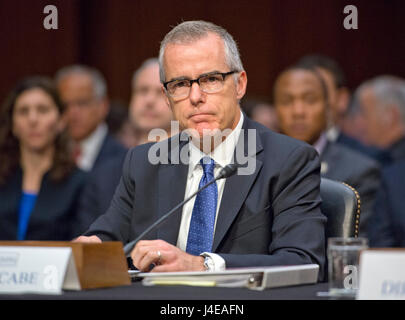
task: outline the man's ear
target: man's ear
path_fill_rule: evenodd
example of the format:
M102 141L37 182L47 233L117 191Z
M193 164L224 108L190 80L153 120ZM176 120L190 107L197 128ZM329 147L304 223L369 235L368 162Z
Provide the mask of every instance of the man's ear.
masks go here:
M342 116L346 113L349 103L350 96L350 92L348 88L344 87L341 88L337 90L339 91L337 92L338 96L337 105L338 111L340 116Z
M241 71L238 78L236 85L237 99L240 100L242 99L246 92L247 84L247 75L245 71Z
M383 122L384 121L387 126L392 128L398 124L396 123L402 123L402 116L400 112L398 107L396 105L392 104L393 105L388 105L385 110L387 110L383 113L382 118Z
M165 89L162 83L161 88L162 92L165 98L165 101L169 108L173 111L170 103L169 98Z

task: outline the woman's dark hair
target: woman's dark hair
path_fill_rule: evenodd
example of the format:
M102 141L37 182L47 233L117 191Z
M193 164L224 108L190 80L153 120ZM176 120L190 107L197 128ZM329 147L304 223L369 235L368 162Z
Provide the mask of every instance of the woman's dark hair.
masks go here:
M10 93L5 102L2 106L0 112L0 185L5 183L7 179L19 165L20 161L20 151L19 140L14 136L12 131L13 119L13 112L16 101L21 94L26 91L32 89L39 88L49 95L55 104L61 116L65 109L59 97L58 92L53 81L49 78L41 76L35 76L23 79ZM53 163L49 173L51 179L55 181L63 180L73 169L75 165L71 156L69 139L65 131L57 135L54 143L55 149Z

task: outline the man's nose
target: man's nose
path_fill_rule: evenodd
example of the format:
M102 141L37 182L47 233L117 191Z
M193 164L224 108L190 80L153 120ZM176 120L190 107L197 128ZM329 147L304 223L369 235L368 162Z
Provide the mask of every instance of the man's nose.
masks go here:
M190 88L189 98L192 104L196 106L200 103L205 101L205 94L201 89L198 83L194 82Z
M78 103L74 102L69 102L71 103L66 103L66 107L65 112L71 116L80 115L82 110L82 109Z
M155 91L149 90L147 94L145 96L145 105L149 106L153 106L155 101L157 100L158 96L158 95Z
M305 109L305 105L300 101L295 101L292 107L293 115L297 117L302 117L304 116L306 111Z

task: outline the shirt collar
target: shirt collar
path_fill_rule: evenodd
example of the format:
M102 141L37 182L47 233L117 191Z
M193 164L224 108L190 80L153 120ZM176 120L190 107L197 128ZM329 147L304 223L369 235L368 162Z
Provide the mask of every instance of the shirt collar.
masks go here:
M101 123L88 137L80 142L80 145L82 154L79 159L80 165L78 166L85 170L90 170L94 163L97 155L106 136L108 132L108 128L106 123Z
M191 176L196 166L199 165L200 161L203 157L207 156L211 158L215 161L216 165L222 168L231 163L236 145L238 141L241 131L244 119L243 113L240 110L240 118L238 123L234 130L227 136L225 140L218 145L211 153L207 154L204 153L192 143L189 143L190 158L189 159L189 171L188 175Z
M318 139L313 145L314 149L315 148L319 155L321 155L326 146L326 145L328 141L327 136L325 132L323 132Z

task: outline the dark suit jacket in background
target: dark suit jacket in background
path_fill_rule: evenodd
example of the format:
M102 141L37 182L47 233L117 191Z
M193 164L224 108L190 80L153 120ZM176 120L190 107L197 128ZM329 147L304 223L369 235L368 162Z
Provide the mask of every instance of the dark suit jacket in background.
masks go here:
M381 186L378 193L376 201L373 215L370 220L369 229L368 227L370 244L371 247L405 247L405 160L394 164L388 167L383 170Z
M275 133L246 117L242 129L245 129L238 143L244 143L245 154L248 154L247 138L247 129L254 129L256 134L256 153L248 153L257 166L255 172L250 175L235 175L227 179L219 209L212 251L219 254L225 259L227 267L238 267L307 264L314 263L320 265L319 279L323 279L323 273L325 261L325 227L326 217L320 212L320 165L318 155L314 148L300 141ZM174 150L169 148L169 164L152 165L148 159L148 151L153 144L145 144L130 150L124 163L122 177L107 213L98 218L90 227L85 235L97 235L103 240L118 240L126 243L135 238L151 224L184 199L188 168L186 164L173 164L170 155L170 150L177 152L183 147L189 148L186 143L175 144ZM145 238L151 239L162 239L176 246L181 219L181 209L177 214L168 219L166 223ZM269 209L262 212L269 205ZM177 135L169 140L176 139Z
M356 139L347 135L342 132L340 132L336 140L336 143L343 145L346 147L351 149L377 161L381 166L385 166L390 164L392 162L392 158L390 154L389 150L385 150L371 146L367 146L362 143Z
M113 196L121 177L124 158L118 158L108 159L105 163L101 164L96 168L90 172L86 185L81 195L79 203L79 211L78 216L79 222L75 231L75 236L78 236L86 231L90 225L92 223L100 216L106 212L110 205Z
M78 222L73 230L74 238L83 233L97 217L106 212L110 204L113 195L121 176L123 162L128 149L119 142L111 135L107 134L104 140L101 148L93 166L89 173L86 185L80 198L79 203Z
M100 166L107 162L115 160L116 161L121 161L124 159L128 149L126 148L111 135L108 133L105 138L93 166L92 171L96 170Z
M358 191L361 201L360 230L359 235L367 237L367 225L373 209L375 199L380 183L380 169L378 163L362 154L337 143L328 142L321 155L321 176L327 178L347 183Z
M59 240L68 241L72 239L73 233L77 223L77 208L79 195L85 183L86 174L77 168L64 180L58 183L50 181L48 172L44 175L35 205L31 213L27 229L26 240ZM22 192L22 179L23 175L21 169L17 169L5 185L0 186L0 240L16 240L17 235L19 206Z
M392 164L403 161L405 160L405 137L403 137L397 141L389 147L386 151L389 152L391 159L391 163L389 164Z

